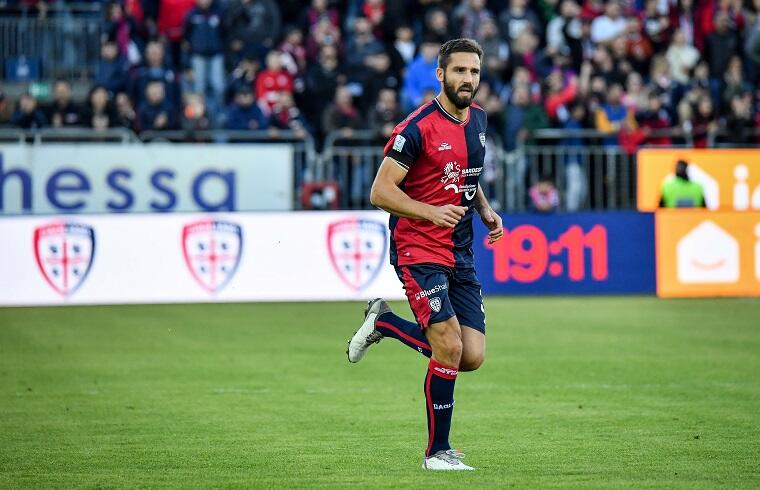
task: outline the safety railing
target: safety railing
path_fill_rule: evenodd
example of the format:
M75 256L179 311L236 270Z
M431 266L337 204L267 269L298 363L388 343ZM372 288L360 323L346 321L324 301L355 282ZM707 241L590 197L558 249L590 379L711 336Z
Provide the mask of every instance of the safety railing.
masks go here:
M58 16L42 19L26 15L13 18L0 18L0 57L3 61L2 66L2 77L7 80L16 81L51 79L62 77L73 79L91 79L100 54L101 16L74 16L64 10Z

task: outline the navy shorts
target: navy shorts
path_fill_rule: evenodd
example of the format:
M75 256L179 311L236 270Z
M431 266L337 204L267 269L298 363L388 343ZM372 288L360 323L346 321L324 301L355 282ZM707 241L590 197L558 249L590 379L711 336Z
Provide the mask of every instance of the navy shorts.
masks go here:
M470 327L485 333L485 316L480 283L477 278L473 267L449 267L437 264L414 264L395 267L396 272L404 287L409 303L418 323L424 328L434 323L445 321L454 316L458 319L460 325Z

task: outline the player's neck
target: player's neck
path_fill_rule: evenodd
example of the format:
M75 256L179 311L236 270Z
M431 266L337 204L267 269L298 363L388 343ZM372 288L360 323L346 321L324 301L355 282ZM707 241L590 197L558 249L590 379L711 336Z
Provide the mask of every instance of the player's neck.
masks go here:
M469 106L462 109L458 109L448 98L445 94L441 92L436 98L443 109L451 115L457 119L461 121L466 121L468 117L469 113Z

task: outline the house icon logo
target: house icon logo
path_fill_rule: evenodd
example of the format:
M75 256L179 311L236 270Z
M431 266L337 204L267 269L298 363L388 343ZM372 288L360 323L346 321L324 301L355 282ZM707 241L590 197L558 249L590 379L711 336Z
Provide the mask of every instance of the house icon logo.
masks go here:
M729 284L738 282L740 277L740 258L739 243L732 235L710 220L704 220L683 237L677 244L677 277L680 282L686 284Z

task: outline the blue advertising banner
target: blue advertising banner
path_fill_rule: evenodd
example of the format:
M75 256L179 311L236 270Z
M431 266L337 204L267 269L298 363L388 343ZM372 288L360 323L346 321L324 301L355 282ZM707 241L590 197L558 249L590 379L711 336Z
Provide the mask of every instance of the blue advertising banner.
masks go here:
M654 229L654 216L650 213L626 212L599 212L595 213L502 215L505 231L503 239L491 245L486 244L487 228L476 218L474 251L477 270L484 294L589 294L654 293L656 289L656 273Z

